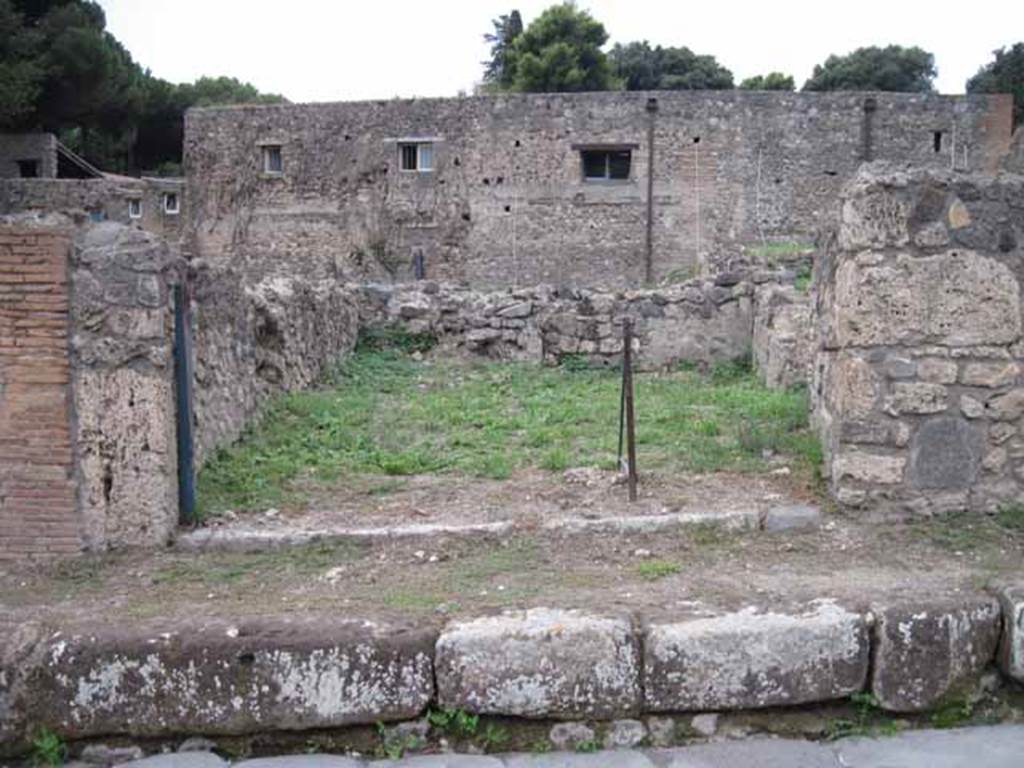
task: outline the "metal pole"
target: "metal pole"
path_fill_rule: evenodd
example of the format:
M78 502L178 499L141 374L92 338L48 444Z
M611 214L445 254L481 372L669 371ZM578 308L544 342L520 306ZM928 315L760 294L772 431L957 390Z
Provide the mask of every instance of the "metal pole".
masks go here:
M192 423L191 333L189 321L189 306L190 298L186 283L187 277L183 277L182 282L174 287L175 314L174 343L174 362L176 390L179 506L179 520L186 525L196 522L196 504Z
M633 322L632 318L626 317L624 321L623 332L623 390L625 410L626 434L628 465L627 479L628 483L629 501L637 501L637 477L634 399L632 367L632 356Z

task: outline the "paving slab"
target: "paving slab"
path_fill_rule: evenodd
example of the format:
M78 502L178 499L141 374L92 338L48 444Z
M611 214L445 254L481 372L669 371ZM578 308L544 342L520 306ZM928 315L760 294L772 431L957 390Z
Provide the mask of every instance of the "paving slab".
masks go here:
M943 731L913 731L882 739L845 739L834 745L836 754L844 768L1002 768L1020 768L1024 763L1024 725L1002 725Z
M656 712L709 711L800 704L841 698L861 690L867 677L870 649L865 617L826 601L808 605L804 610L790 613L762 612L752 609L715 617L666 622L651 622L645 629L644 675L645 709Z
M961 688L968 687L994 659L1001 630L1001 608L997 599L985 595L913 601L873 609L876 619L871 690L884 709L897 712L918 712L931 708L948 695L959 693Z
M213 754L204 752L190 752L188 753L173 753L157 755L123 764L119 768L228 768L228 762Z
M649 752L657 768L842 768L832 750L826 745L804 741L762 738L700 745L678 749Z
M503 761L493 756L447 754L445 755L413 756L399 760L375 761L367 764L368 768L504 768ZM296 766L293 768L306 768L303 766ZM292 768L291 766L281 768Z
M640 708L639 667L639 644L628 617L590 614L573 610L538 608L524 611L507 611L502 615L452 623L443 630L438 640L435 661L438 696L442 707L484 714L531 717L610 719L637 714Z
M641 752L632 750L612 750L585 754L562 752L534 755L514 755L505 757L505 768L657 768L656 764L647 756Z
M245 760L235 764L236 768L365 768L365 763L360 760L343 756L325 755L292 755Z

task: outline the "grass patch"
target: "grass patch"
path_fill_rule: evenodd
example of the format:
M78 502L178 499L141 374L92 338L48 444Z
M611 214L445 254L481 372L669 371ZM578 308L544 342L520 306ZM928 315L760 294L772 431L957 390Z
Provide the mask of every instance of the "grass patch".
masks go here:
M810 254L816 249L813 243L794 241L779 241L777 242L766 242L761 244L750 246L745 249L751 256L773 262L774 260Z
M559 472L574 466L615 466L621 377L614 370L589 368L573 357L557 368L520 364L454 361L418 362L407 353L429 343L424 339L391 336L363 339L359 351L336 368L321 388L279 397L237 445L212 457L199 475L199 510L206 515L228 510L300 507L311 487L339 485L376 488L370 495L389 493L399 487L379 479L429 473L450 473L501 480L528 468ZM747 357L702 373L695 370L636 375L638 462L643 471L764 471L768 454L785 456L796 471L810 471L821 459L817 439L808 431L806 394L765 390L757 381Z
M637 570L638 575L643 579L649 581L655 581L678 573L681 569L679 565L675 563L662 560L650 560L642 562L638 565Z

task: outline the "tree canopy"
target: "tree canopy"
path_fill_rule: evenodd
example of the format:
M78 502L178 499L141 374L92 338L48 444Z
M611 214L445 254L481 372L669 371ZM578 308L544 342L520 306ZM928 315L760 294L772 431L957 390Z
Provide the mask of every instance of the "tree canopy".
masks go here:
M529 92L564 92L613 90L617 85L607 58L601 47L609 40L604 26L585 11L577 9L573 2L565 2L548 8L515 38L503 61L503 66L508 68L509 90Z
M816 65L810 78L803 86L804 91L868 90L904 92L934 92L933 81L937 74L933 55L918 47L905 47L891 45L884 48L871 46L858 49L844 56L830 55L823 64Z
M746 90L795 91L795 83L793 77L779 72L771 72L766 75L757 75L745 79L740 83L739 88Z
M994 60L981 68L966 84L966 92L971 93L1011 93L1014 98L1014 126L1024 124L1024 42L1019 42L1008 49L1004 48L993 52Z
M616 75L622 80L627 90L709 90L730 89L734 87L732 73L718 63L713 56L696 54L686 47L651 47L647 41L630 43L626 45L616 44L609 55Z
M484 63L484 83L492 84L502 89L511 88L514 78L514 71L511 65L511 53L514 42L523 33L523 24L521 16L518 10L513 9L509 14L505 14L492 21L495 31L484 35L484 40L491 44L491 59Z
M0 131L44 130L56 133L64 143L96 165L107 170L126 172L180 163L183 113L191 105L248 102L282 101L282 97L261 95L255 87L230 78L203 78L193 84L174 85L151 76L106 29L104 10L94 0L0 0Z

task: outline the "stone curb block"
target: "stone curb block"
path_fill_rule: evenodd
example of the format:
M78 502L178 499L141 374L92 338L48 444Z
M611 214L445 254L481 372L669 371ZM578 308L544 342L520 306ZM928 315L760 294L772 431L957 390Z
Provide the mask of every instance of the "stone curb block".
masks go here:
M644 678L647 711L660 712L758 708L837 699L862 690L868 673L869 641L866 618L829 602L818 602L801 614L760 613L755 609L709 618L697 618L680 622L650 624L646 632Z
M640 711L639 645L629 618L591 615L575 611L538 608L450 624L441 634L437 644L436 667L439 703L444 708L462 708L476 713L525 717L582 718L607 719L635 714Z
M398 624L320 619L261 621L233 625L221 622L187 625L120 628L108 626L51 635L42 643L42 662L30 672L20 706L28 721L77 738L130 732L137 737L187 733L234 734L265 730L320 728L411 718L423 711L434 694L432 658L436 632Z
M1003 614L1003 626L998 659L1000 668L1004 675L1020 683L1024 683L1024 584L1000 589L999 596Z
M999 601L990 597L978 596L955 599L924 601L872 609L876 617L871 689L883 709L898 712L915 712L927 710L940 702L945 696L956 693L994 659L1000 634L1001 614Z

